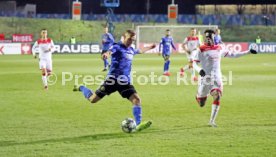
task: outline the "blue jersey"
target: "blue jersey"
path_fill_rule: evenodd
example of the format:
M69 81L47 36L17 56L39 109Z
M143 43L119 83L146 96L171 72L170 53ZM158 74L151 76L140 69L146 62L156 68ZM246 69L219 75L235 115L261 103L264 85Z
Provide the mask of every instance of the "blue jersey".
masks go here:
M169 55L171 52L171 45L175 51L176 50L175 46L173 42L173 38L170 36L166 36L162 38L160 43L159 46L159 51L161 51L161 45L162 47L162 54L164 54Z
M121 43L117 44L114 44L109 50L111 53L111 65L109 70L108 77L112 77L118 80L125 82L131 83L131 79L130 72L131 74L133 56L139 53L139 50L137 50L130 46L131 47L127 47Z
M113 35L109 33L106 33L102 35L102 50L105 51L106 51L113 45L114 41Z
M215 35L214 39L214 43L215 45L223 43L222 42L222 40L220 35Z

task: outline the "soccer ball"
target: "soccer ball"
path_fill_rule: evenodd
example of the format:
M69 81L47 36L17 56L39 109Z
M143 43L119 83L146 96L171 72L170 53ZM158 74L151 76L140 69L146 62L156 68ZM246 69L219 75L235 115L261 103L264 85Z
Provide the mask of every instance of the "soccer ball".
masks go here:
M129 118L127 118L123 120L121 124L121 129L122 127L123 132L128 133L134 132L136 127L136 123L133 119Z

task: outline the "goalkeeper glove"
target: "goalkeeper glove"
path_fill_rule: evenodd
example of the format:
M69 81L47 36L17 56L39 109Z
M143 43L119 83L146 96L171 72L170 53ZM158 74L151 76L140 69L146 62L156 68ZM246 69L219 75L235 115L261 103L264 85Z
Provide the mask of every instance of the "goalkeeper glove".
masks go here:
M199 72L200 76L203 77L207 74L205 72L202 68Z

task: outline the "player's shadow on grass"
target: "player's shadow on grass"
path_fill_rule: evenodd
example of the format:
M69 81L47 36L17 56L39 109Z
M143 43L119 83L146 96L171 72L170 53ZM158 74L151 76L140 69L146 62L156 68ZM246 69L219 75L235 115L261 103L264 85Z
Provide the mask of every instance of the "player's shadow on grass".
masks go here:
M64 143L79 143L87 141L96 141L112 139L124 138L128 138L133 136L135 134L128 134L120 132L121 133L112 133L100 134L90 135L75 137L70 137L53 139L49 139L33 141L22 142L8 141L0 141L0 147L14 146L21 145L27 145L38 144L55 143L63 142Z

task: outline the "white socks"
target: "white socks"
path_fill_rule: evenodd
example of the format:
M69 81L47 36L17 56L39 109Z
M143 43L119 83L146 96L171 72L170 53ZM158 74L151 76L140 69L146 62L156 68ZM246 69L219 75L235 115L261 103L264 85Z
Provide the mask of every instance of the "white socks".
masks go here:
M42 76L42 81L44 86L47 86L47 76Z
M211 123L214 123L220 107L221 106L214 104L213 103L212 108L210 120Z

